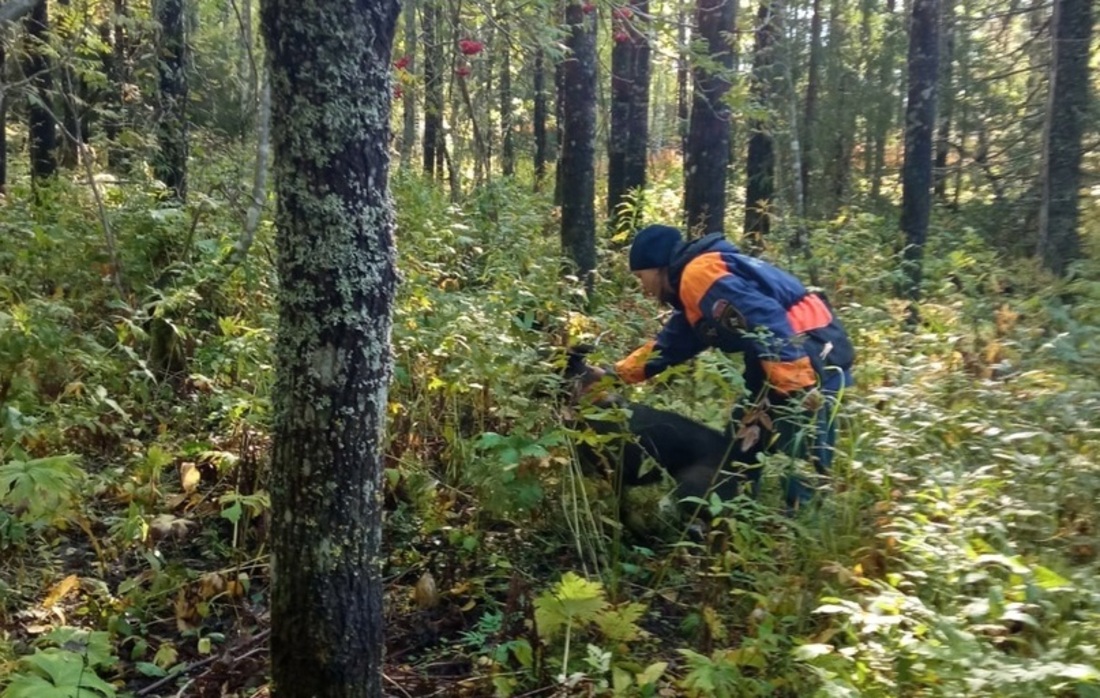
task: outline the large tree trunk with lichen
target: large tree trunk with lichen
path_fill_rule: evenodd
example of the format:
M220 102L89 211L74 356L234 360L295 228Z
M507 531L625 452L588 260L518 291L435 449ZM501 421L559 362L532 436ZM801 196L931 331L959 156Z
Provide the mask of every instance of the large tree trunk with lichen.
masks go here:
M187 108L188 93L187 72L188 52L185 28L186 23L185 16L184 0L159 0L157 14L161 28L160 55L157 63L159 74L158 152L153 163L156 177L165 184L172 196L179 202L185 202L187 191L187 166L188 148Z
M262 0L262 24L270 57L275 165L277 266L280 282L272 473L272 673L276 697L380 697L383 654L381 518L382 441L392 360L391 331L395 282L394 219L388 183L391 99L390 62L399 2Z
M725 192L730 153L730 130L731 110L724 98L729 89L734 55L730 40L736 21L736 3L725 0L698 0L696 11L698 38L705 42L708 59L694 68L694 91L685 156L685 211L688 228L705 233L723 231L726 200Z
M594 18L584 12L580 4L571 4L566 7L567 45L570 53L562 63L562 96L563 130L558 179L561 193L561 232L563 251L574 264L574 271L588 283L596 262L594 197L595 193L594 159L596 116L596 59Z
M1053 61L1044 135L1044 166L1039 227L1040 254L1045 267L1057 274L1064 274L1070 262L1081 257L1082 245L1078 228L1083 136L1089 113L1089 51L1093 18L1089 0L1056 0L1053 21Z

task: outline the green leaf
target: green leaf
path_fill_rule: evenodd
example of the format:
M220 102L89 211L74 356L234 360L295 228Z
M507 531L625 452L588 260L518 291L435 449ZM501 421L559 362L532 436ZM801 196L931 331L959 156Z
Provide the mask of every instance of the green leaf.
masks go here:
M834 648L830 645L821 643L812 643L797 647L793 652L794 659L801 661L808 661L832 652Z

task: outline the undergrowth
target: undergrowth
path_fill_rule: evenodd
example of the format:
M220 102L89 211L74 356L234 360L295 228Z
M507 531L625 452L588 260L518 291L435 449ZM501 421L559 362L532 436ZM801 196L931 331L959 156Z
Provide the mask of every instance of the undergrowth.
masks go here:
M792 463L769 459L761 500L701 503L705 528L690 526L661 503L662 488L624 493L576 473L570 445L583 437L562 421L556 349L581 341L595 345L597 361L616 360L658 328L657 309L644 301L625 270L620 242L603 240L595 296L561 271L555 214L544 198L501 179L455 204L419 178L400 174L394 180L402 283L394 316L395 371L386 439L387 675L412 696L451 686L467 695L517 695L556 683L576 695L653 696L994 696L1099 696L1100 583L1097 574L1100 485L1100 267L1082 263L1068 282L1052 282L945 215L930 238L921 326L909 327L896 287L895 226L871 213L852 210L811 230L812 260L858 346L857 385L846 397L835 479L821 506L784 517L774 480ZM267 479L276 287L270 222L265 222L245 265L224 263L242 221L224 187L201 194L184 210L164 206L152 188L104 184L119 266L106 254L102 224L85 185L60 182L31 206L29 193L13 188L0 218L0 696L126 695L159 683L247 695L265 680ZM738 359L710 352L629 395L720 427L740 388ZM675 221L677 199L656 185L643 216ZM780 235L773 246L776 261L808 275L807 259L787 255Z

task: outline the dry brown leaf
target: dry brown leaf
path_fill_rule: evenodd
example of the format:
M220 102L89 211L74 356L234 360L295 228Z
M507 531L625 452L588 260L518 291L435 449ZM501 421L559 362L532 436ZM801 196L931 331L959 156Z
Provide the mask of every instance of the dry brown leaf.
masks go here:
M180 473L181 485L185 493L191 493L197 488L201 479L201 474L197 466L194 462L183 462L180 466Z
M79 578L75 575L69 575L51 588L42 603L43 608L48 609L57 604L75 588L79 585Z
M185 538L191 529L197 527L197 523L177 517L171 514L160 514L150 522L149 527L150 539L157 540L172 537L181 540Z
M753 447L759 440L761 435L761 431L760 426L754 424L743 427L739 432L737 437L741 442L740 447L742 451L747 451Z
M421 576L417 582L414 589L414 598L419 608L424 609L432 608L438 604L439 598L436 582L429 571L425 571Z

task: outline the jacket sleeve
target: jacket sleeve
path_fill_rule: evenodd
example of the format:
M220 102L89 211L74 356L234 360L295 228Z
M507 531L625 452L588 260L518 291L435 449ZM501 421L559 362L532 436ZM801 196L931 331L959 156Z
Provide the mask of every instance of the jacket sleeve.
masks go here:
M631 383L641 382L663 371L669 367L690 360L706 347L695 333L682 312L677 310L672 315L655 339L642 346L620 361L615 364L615 371L624 382Z

